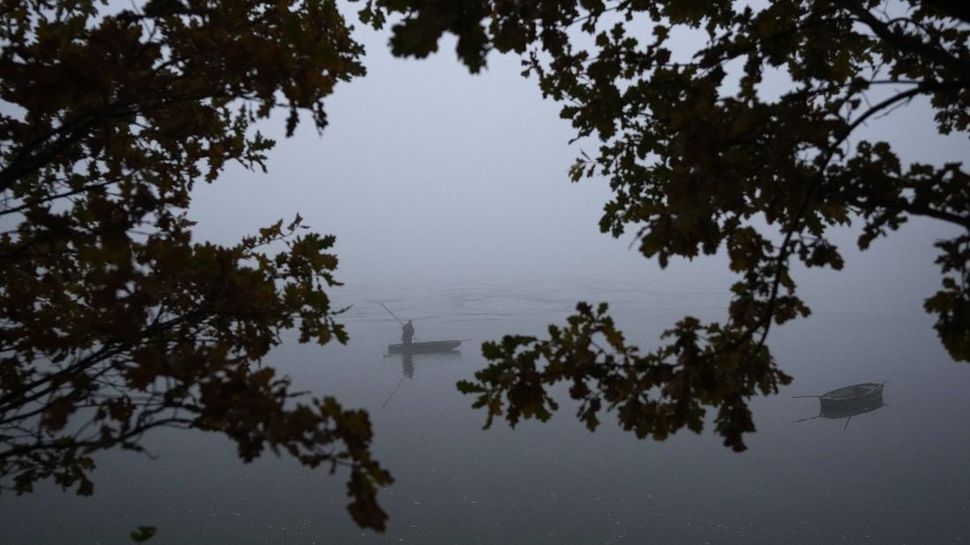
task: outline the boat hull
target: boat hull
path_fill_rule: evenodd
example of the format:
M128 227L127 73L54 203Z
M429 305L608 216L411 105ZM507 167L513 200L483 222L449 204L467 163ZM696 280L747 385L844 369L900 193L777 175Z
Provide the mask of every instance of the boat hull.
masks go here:
M387 347L388 353L393 354L405 354L434 353L453 352L461 345L461 340L449 340L447 341L414 342L409 344L392 344Z
M883 384L871 383L863 383L831 391L819 397L821 408L821 415L830 418L841 418L874 410L884 405L883 396Z

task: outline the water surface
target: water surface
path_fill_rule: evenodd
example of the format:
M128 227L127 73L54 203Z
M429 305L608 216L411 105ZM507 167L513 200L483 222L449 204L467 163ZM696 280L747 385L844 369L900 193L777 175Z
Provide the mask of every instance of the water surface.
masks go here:
M739 454L726 449L713 434L680 433L665 442L642 441L618 429L611 414L596 433L589 433L573 416L568 402L549 423L526 422L511 431L503 422L483 431L484 414L470 409L472 399L457 392L454 384L484 365L477 344L507 333L542 334L547 323L562 322L578 299L607 300L630 338L651 347L658 332L686 313L716 320L728 301L725 292L656 293L632 287L610 288L593 284L471 285L342 288L336 298L353 306L344 318L353 339L349 346L314 347L287 341L269 360L294 378L295 384L318 395L333 394L346 406L368 408L376 431L375 455L397 479L379 498L391 517L386 535L355 528L346 513L343 475L307 470L291 460L268 456L248 465L239 462L230 444L215 434L168 432L153 434L146 443L158 459L118 451L99 457L94 497L80 498L46 485L28 497L0 496L0 544L120 543L134 526L149 524L160 528L152 543L258 544L367 543L461 544L778 543L954 543L970 537L970 475L964 468L969 456L970 366L951 362L935 338L929 317L915 313L868 309L835 302L821 307L811 318L775 331L770 341L777 358L796 380L779 395L752 401L758 432L747 437L749 450ZM886 381L886 406L848 421L822 419L794 422L818 414L817 399L791 399L793 395L816 394L853 383ZM410 366L399 357L384 357L385 345L399 340L400 327L377 303L382 301L403 318L415 320L417 340L468 339L460 355L415 356Z

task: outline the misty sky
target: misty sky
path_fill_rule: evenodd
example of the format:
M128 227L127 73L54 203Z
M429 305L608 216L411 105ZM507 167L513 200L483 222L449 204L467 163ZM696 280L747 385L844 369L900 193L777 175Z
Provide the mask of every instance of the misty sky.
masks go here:
M597 145L589 141L568 145L573 129L558 116L559 105L542 99L535 80L521 77L518 57L493 54L484 73L472 76L454 57L452 39L444 39L439 53L424 61L395 59L386 50L387 33L358 30L357 38L367 46L367 76L339 86L326 105L331 123L321 136L306 120L291 139L282 138L284 112L261 127L280 142L270 153L268 175L231 168L215 185L197 188L191 216L198 221L197 236L229 244L261 227L299 212L314 230L337 235L338 279L351 284L402 285L433 282L587 281L632 284L659 291L688 291L727 287L732 281L722 256L672 264L665 272L629 248L630 236L618 241L599 233L597 223L610 191L606 179L591 179L578 184L569 183L566 171L581 149L593 155ZM919 302L937 289L939 281L932 241L952 231L936 221L914 221L894 236L876 242L871 250L861 255L854 249L855 230L836 235L846 254L847 272L802 274L795 279L807 293L841 290L876 304L887 301L921 313ZM965 136L944 138L934 132L926 105L916 103L868 126L863 134L897 143L903 158L937 162L963 160L969 150ZM785 85L779 78L767 92L779 92Z

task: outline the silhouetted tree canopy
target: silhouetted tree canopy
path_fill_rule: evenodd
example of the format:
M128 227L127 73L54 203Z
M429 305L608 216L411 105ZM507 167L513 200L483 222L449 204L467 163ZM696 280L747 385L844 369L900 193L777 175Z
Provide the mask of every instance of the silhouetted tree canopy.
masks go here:
M333 238L305 232L301 220L277 223L230 247L194 242L186 211L195 182L214 182L229 162L260 170L273 143L252 126L278 108L288 111L287 134L292 134L303 110L320 130L326 125L324 101L336 84L364 74L361 48L332 0L153 0L129 7L88 0L0 0L0 276L0 486L25 493L42 478L90 495L95 452L109 448L140 450L143 433L161 426L217 431L235 441L244 461L269 449L286 452L308 466L349 467L350 512L359 524L381 530L386 518L374 495L391 478L370 456L371 429L366 413L344 409L332 398L297 397L288 381L260 362L285 330L296 328L303 342L347 341L324 290L336 284ZM861 225L861 249L918 215L956 225L961 234L939 243L942 289L925 301L943 343L954 359L970 360L969 180L960 163L903 164L889 143L849 139L861 125L919 97L930 102L939 133L966 132L970 121L970 10L959 2L777 1L759 9L728 1L372 0L362 4L361 18L376 27L392 21L391 50L401 56L429 56L445 32L457 35L457 57L477 73L491 50L520 53L545 95L560 102L578 137L600 140L599 152L576 161L571 178L606 177L614 190L599 227L617 237L632 230L644 256L665 265L670 259L726 251L737 280L726 319L717 324L686 317L665 333L665 344L649 352L628 344L603 306L580 305L564 326L551 326L548 339L512 336L483 346L491 365L459 386L493 417L546 419L558 407L548 388L564 381L583 421L593 430L602 411L615 411L622 427L659 440L684 427L700 431L706 411L716 409L716 430L733 449L744 449L743 434L755 429L746 400L789 382L765 346L771 328L810 311L797 294L791 266L842 268L841 253L826 235L833 226ZM707 42L693 52L675 51L671 36L685 28L707 33ZM791 80L787 91L771 99L763 92L766 75L781 72Z
M5 0L0 7L0 192L0 472L0 486L25 494L37 480L51 479L86 496L94 489L89 477L95 451L116 447L141 451L143 433L161 426L220 432L237 443L240 458L249 462L269 447L312 467L347 468L351 515L359 525L382 530L386 518L374 495L391 478L370 456L371 428L366 412L343 409L333 398L318 399L295 395L288 381L260 362L286 329L297 328L302 342L347 341L324 289L335 284L333 238L303 231L301 220L272 225L230 247L192 241L192 224L185 215L194 183L214 181L231 161L259 170L273 143L251 127L278 107L288 109L287 132L291 135L304 110L320 130L327 124L323 101L339 82L363 75L361 51L333 2L321 0L154 0L118 11L98 1Z
M664 334L667 343L649 352L627 344L603 306L580 305L564 327L550 327L549 338L511 337L483 347L491 365L459 388L478 397L476 404L514 424L521 418L547 419L557 406L546 389L557 382L568 383L583 422L595 429L601 409L616 411L620 424L641 437L661 438L683 427L700 431L707 408L717 409L716 428L730 448L744 449L743 433L755 430L746 402L752 395L772 393L791 379L780 370L765 344L772 326L811 312L796 292L791 266L843 268L840 249L827 237L831 227L862 226L857 245L862 249L919 215L957 226L959 235L936 243L943 287L925 301L925 309L936 316L936 332L954 359L970 360L970 182L960 162L904 164L889 143L850 137L866 122L922 97L930 103L939 134L966 133L970 119L970 8L962 2L779 0L755 8L745 2L672 0L660 1L370 0L361 15L376 27L393 20L391 46L396 55L423 57L435 51L444 32L457 35L457 56L473 72L481 71L491 50L523 54L524 74L536 76L544 95L562 103L561 116L571 121L578 137L600 140L598 154L579 157L570 174L574 181L587 177L608 177L613 192L599 226L614 236L634 231L641 253L665 266L670 259L726 251L737 280L726 319L716 324L685 317ZM706 34L706 41L692 52L677 48L671 37L686 28ZM767 73L791 82L776 99L764 92Z

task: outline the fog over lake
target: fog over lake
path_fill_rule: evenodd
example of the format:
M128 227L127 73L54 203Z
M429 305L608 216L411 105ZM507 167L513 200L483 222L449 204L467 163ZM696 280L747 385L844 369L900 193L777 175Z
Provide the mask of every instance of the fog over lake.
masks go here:
M233 168L215 184L197 186L191 212L198 238L227 243L298 212L315 231L336 234L340 286L331 292L351 335L349 345L300 345L294 335L266 359L304 390L368 410L375 428L374 455L397 481L378 496L390 518L386 535L358 529L346 514L345 473L330 476L269 454L248 465L240 462L228 440L212 434L164 430L147 436L148 455L117 451L98 456L94 496L84 499L44 482L29 496L0 495L0 545L119 543L139 524L159 527L152 544L329 543L499 544L736 543L956 543L970 538L970 432L970 366L949 359L921 305L940 285L932 242L953 232L932 221L912 221L862 254L854 249L855 230L847 229L833 237L845 252L845 271L798 271L795 280L813 315L773 330L768 342L781 368L795 379L776 396L751 400L757 431L745 437L749 450L733 453L711 432L681 432L661 443L620 430L611 412L593 434L578 421L563 389L561 410L547 423L528 421L511 430L502 420L484 431L485 414L454 386L485 365L479 343L509 334L544 335L547 324L563 322L579 301L608 302L625 335L646 350L658 345L658 335L684 315L723 321L734 280L723 255L674 262L665 270L630 248L631 236L615 240L596 226L610 192L606 179L570 183L566 172L580 150L595 151L596 141L568 142L574 134L555 103L541 98L535 81L519 77L519 58L494 56L483 75L473 76L453 59L453 41L443 40L441 53L422 61L391 59L382 33L365 33L367 77L339 86L328 104L330 124L321 136L305 122L290 140L282 136L283 114L262 128L280 142L269 155L267 175ZM897 143L907 159L941 162L968 157L967 139L936 137L926 106L917 103L886 120L872 122L863 135ZM861 382L885 383L885 407L848 419L819 418L819 400L798 398ZM401 327L380 305L415 323L417 339L463 339L460 355L415 355L411 361L385 355L387 344L400 341Z
M749 450L739 454L724 448L713 434L680 433L660 444L619 430L611 414L594 434L574 419L569 402L547 423L526 422L512 431L502 422L483 432L484 417L453 385L485 364L472 341L459 355L414 355L410 370L400 356L384 357L385 345L398 337L400 326L377 305L380 300L415 321L418 338L495 338L507 332L540 333L546 323L562 319L576 296L614 301L615 316L631 332L636 325L645 344L680 313L715 316L728 298L713 291L661 293L622 284L609 288L592 284L547 282L520 284L411 284L343 289L341 301L355 304L345 317L353 339L349 346L320 348L288 342L271 359L307 390L336 394L344 404L369 409L375 430L375 456L393 471L396 482L380 495L391 517L386 535L360 530L346 517L343 479L309 471L290 460L266 456L247 466L238 461L229 442L215 435L167 431L151 435L147 446L157 459L116 451L100 458L95 496L81 499L46 486L32 496L3 498L0 516L5 543L114 543L136 525L150 523L159 527L158 543L807 543L954 543L967 537L970 479L963 466L970 452L970 438L964 429L970 373L947 358L924 316L833 304L812 318L777 331L771 346L796 381L777 396L753 400L757 432L748 437ZM822 418L793 422L820 414L818 400L790 398L865 381L886 381L885 407L846 420Z

